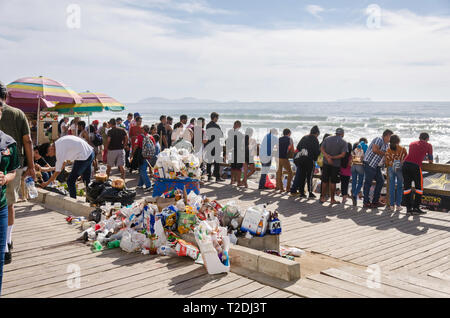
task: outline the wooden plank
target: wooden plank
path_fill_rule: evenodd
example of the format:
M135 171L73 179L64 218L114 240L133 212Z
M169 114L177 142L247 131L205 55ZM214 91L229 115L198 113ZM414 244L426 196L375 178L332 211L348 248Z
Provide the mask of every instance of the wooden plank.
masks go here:
M354 284L358 285L365 288L370 288L367 283L367 279L364 279L360 277L344 271L333 268L320 272L323 274L332 277ZM395 297L406 298L424 298L421 294L414 293L388 285L385 285L382 280L379 285L381 287L374 289L377 291L389 296Z
M288 298L293 295L292 294L282 291L276 291L276 292L266 296L263 298Z
M446 294L436 291L421 287L398 280L392 279L385 275L385 271L381 271L380 276L381 280L383 284L405 290L415 294L422 295L426 297L437 298L447 297ZM344 271L360 277L363 279L369 278L370 273L348 266L344 266L346 267L338 268L342 271Z
M329 285L318 281L310 280L308 278L304 279L301 279L297 285L298 285L307 290L312 290L317 292L323 295L325 295L321 297L330 298L367 298L366 296L351 292L345 289L338 287ZM304 297L309 297L308 295ZM312 298L317 298L316 296Z
M224 293L220 295L215 296L212 298L237 298L242 295L252 292L265 286L257 282L254 281L249 284L241 287L242 288L232 290ZM291 296L293 294L287 293Z
M431 279L431 277L423 278L414 276L410 273L402 273L398 272L394 273L390 272L385 274L392 279L396 279L412 284L425 288L444 293L450 298L450 284L442 280L435 279Z
M438 272L432 272L428 274L428 276L436 278L443 280L448 281L450 282L450 275L445 274Z
M269 286L264 286L264 287L253 292L249 293L245 295L240 296L239 298L263 298L276 292L277 292L277 289L274 288Z
M437 173L441 173L450 174L450 165L448 164L440 164L432 163L434 164L427 163L423 163L423 165L422 169L424 172Z
M322 274L318 274L307 277L307 279L320 282L325 284L346 290L350 292L358 294L362 296L373 298L387 298L392 296L390 296L376 290L361 286L328 276Z

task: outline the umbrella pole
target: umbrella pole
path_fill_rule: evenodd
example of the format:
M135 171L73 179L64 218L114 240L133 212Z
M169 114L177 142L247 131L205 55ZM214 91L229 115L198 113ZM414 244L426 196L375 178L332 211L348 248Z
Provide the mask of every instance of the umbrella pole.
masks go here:
M36 142L38 147L39 145L39 138L40 122L40 98L38 99L38 103L37 120L37 128L36 133L37 131Z

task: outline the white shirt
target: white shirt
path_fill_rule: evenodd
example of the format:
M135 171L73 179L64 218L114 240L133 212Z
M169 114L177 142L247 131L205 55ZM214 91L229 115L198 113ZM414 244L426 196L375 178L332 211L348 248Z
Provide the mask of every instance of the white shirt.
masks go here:
M93 148L84 140L76 136L70 135L59 139L55 142L55 146L56 162L55 169L57 172L61 172L63 164L68 160L73 161L77 160L82 161L86 160L90 157L93 152Z

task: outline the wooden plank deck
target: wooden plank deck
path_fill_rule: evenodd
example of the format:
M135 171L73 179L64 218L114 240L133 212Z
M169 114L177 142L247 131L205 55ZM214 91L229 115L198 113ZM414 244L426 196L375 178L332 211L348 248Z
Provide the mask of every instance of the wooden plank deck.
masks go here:
M331 207L327 204L321 205L315 200L302 200L271 191L261 191L254 189L239 189L223 184L206 183L202 188L202 193L222 203L235 199L244 209L252 205L267 203L270 209L278 211L282 221L283 231L281 238L282 245L297 247L341 260L347 265L331 267L293 283L288 283L243 270L227 274L210 276L203 267L186 258L175 258L125 253L119 249L92 253L87 245L73 242L80 234L79 230L64 221L64 215L50 211L39 205L28 203L19 204L13 235L14 247L12 264L4 266L3 297L53 297L60 298L87 297L146 297L245 298L352 297L450 297L450 214L432 212L420 217L406 217L405 212L396 213L379 210L366 210L345 205ZM370 288L367 283L369 273L364 268L371 264L378 264L381 268L380 288ZM66 283L69 277L68 266L74 264L81 268L81 289L70 289Z

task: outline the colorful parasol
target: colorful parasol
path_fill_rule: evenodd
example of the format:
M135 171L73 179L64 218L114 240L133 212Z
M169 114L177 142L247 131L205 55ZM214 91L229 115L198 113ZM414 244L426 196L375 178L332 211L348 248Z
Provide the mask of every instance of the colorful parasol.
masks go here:
M51 79L40 76L41 77L30 77L19 79L7 85L9 98L26 99L33 99L37 101L40 99L44 99L51 102L78 103L82 103L82 98L74 91L62 83Z
M50 109L56 111L63 114L78 113L89 113L107 111L115 111L119 112L125 110L125 106L113 98L105 94L101 93L96 93L86 92L78 94L82 97L81 103L58 103L54 108Z

